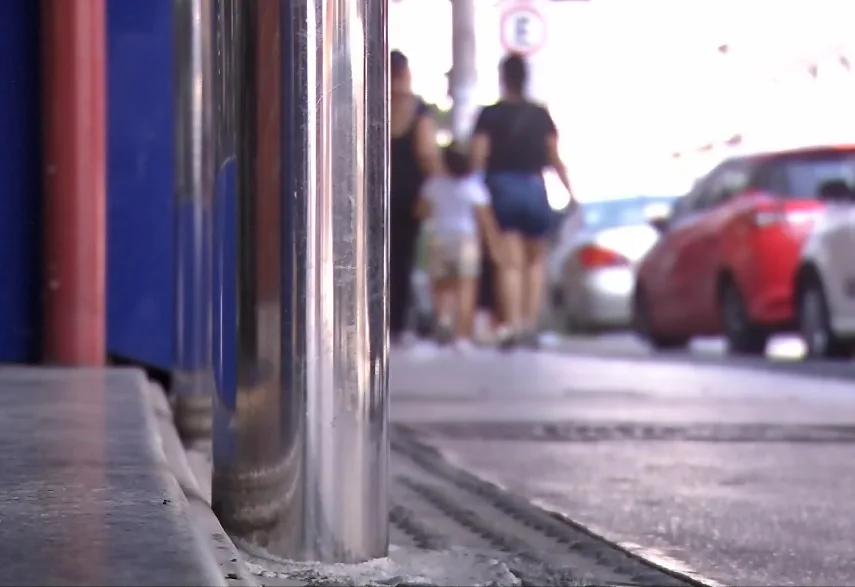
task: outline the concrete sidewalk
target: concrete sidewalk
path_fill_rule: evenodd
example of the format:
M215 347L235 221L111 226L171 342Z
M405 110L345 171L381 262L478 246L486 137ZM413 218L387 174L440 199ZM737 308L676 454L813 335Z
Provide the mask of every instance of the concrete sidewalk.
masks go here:
M392 548L389 559L360 565L318 565L282 561L249 545L240 544L249 568L263 585L436 585L446 586L469 585L620 585L683 586L689 583L649 565L591 534L577 525L531 506L528 502L455 467L436 451L418 441L407 429L393 426L391 536ZM210 486L210 446L199 443L187 451L190 466L201 485Z
M0 548L0 585L490 585L687 585L686 581L665 573L590 534L584 528L531 506L528 502L459 469L405 429L393 426L392 498L391 523L393 548L388 558L359 565L319 565L281 561L248 545L234 545L210 510L210 446L199 445L185 449L179 441L165 394L134 369L83 370L4 368L0 370L0 433L3 474L0 478Z
M164 452L150 400L149 385L142 372L128 369L90 370L12 368L0 367L0 549L0 585L227 585L213 554L213 548L194 520L187 496L171 471Z

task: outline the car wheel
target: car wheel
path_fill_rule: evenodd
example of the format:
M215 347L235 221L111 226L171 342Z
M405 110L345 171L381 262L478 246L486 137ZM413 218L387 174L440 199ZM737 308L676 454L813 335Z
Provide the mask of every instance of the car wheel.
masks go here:
M553 299L561 302L556 307L555 315L560 329L567 335L583 335L587 333L586 325L584 319L579 314L576 308L569 302L574 299L574 293L565 289L566 286L557 287L553 295Z
M801 288L798 300L798 311L799 331L804 341L808 358L845 358L852 355L852 344L841 340L835 335L831 328L828 307L824 290L817 278L809 278Z
M737 286L732 280L728 280L723 286L720 298L720 311L729 353L744 355L764 355L768 338L768 333L751 321L742 296Z
M632 329L636 334L656 350L675 350L685 348L690 340L686 337L668 337L656 332L653 326L648 303L643 292L638 291L634 297L633 302Z
M564 302L565 300L561 288L557 286L553 286L550 290L549 301L549 308L547 321L548 327L563 334L568 332L567 323L567 313Z
M584 322L573 309L565 309L563 316L563 322L566 332L571 335L584 335L589 333L589 330Z

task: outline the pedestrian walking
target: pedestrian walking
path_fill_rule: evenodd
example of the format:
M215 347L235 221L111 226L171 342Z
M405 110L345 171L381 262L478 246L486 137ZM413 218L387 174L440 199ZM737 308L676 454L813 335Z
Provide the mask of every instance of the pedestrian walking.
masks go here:
M411 301L412 281L417 244L421 227L421 220L418 215L418 198L426 178L442 172L442 162L436 140L436 126L424 101L412 93L411 74L407 57L399 51L393 51L390 56L391 99L390 108L390 219L389 325L392 344L401 343L407 330L407 319Z
M548 110L526 98L528 68L523 56L512 54L505 57L500 63L501 100L483 109L478 116L470 146L473 168L483 171L486 185L490 192L495 217L500 231L504 262L500 267L495 267L497 292L503 322L497 333L499 344L509 348L519 341L536 344L544 286L546 238L553 223L553 212L548 202L543 173L546 168L553 168L570 195L571 207L576 205L566 168L559 154L557 129Z
M489 255L497 264L501 264L501 246L488 194L481 177L472 173L468 156L458 145L453 144L443 150L446 175L437 177L426 182L422 195L421 204L425 217L430 219L431 231L428 243L428 263L433 293L437 338L440 343L453 342L458 350L466 350L472 345L478 281L482 255ZM482 251L481 234L488 246Z

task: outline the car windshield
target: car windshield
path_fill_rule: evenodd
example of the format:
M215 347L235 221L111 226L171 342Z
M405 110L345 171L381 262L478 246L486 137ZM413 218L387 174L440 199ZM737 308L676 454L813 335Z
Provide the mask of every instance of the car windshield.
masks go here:
M661 216L666 216L676 198L668 196L641 196L637 197L586 203L582 208L585 227L597 230L633 225L646 224L652 217Z

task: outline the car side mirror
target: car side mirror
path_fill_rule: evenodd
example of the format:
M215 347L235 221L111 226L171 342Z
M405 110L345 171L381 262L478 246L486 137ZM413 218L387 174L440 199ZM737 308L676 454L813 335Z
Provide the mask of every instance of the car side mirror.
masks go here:
M667 232L669 224L669 217L656 217L648 220L648 223L660 234Z
M645 208L644 213L647 223L655 229L657 233L661 234L667 231L673 212L673 205L659 202L655 202L647 205Z

